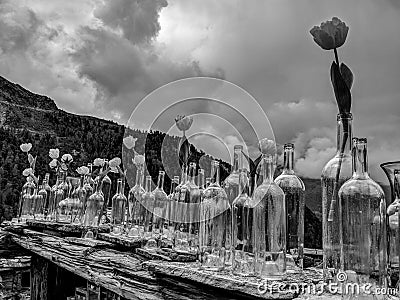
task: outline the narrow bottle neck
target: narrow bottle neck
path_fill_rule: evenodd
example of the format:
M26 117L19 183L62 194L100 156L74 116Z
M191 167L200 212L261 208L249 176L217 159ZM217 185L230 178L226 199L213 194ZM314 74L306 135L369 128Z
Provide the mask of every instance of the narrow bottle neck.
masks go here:
M45 180L47 185L48 184L50 180L50 174L48 173L46 173L44 178L44 182Z
M181 184L185 184L187 180L187 167L183 167L182 171L181 172Z
M271 156L264 156L263 159L262 171L263 175L263 183L271 183L273 182L273 178L275 167L274 158Z
M196 165L192 163L191 163L189 167L189 182L193 184L195 184L195 175Z
M220 183L220 172L219 163L215 161L213 163L212 161L211 174L211 183L214 184L219 185Z
M285 147L284 152L284 165L283 174L294 174L294 151L293 147Z
M138 186L142 186L143 182L143 169L142 167L138 167L137 169L135 181L135 185Z
M365 141L361 139L355 139L352 156L353 160L353 169L354 175L358 177L359 178L364 177L368 177L368 165L367 146L366 141Z
M204 188L205 184L205 176L204 171L203 169L199 169L198 176L198 185L200 188Z
M233 165L232 163L233 167L232 172L235 173L239 173L241 168L243 167L242 149L242 147L235 146L237 147L234 148Z
M146 176L145 189L146 192L149 193L151 192L151 183L152 179L151 176Z
M239 194L246 194L248 191L249 182L246 169L242 169L240 172L239 179Z
M119 194L122 194L123 192L123 181L120 179L118 179L117 182L117 192L115 193Z
M170 194L173 194L176 188L177 184L175 177L171 182L170 190Z
M157 185L158 189L163 189L164 182L164 178L165 174L163 171L160 171L159 173Z
M83 188L85 180L85 175L81 175L80 180L80 188Z
M352 143L352 118L351 114L339 114L337 118L337 152L338 154L342 153L347 155L351 155Z

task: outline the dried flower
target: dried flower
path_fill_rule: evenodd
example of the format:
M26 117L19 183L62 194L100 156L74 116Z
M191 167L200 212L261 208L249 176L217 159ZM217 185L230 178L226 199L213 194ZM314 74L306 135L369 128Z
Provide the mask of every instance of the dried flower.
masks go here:
M118 171L118 167L119 167L121 163L121 159L118 157L116 157L114 158L109 161L109 165L111 172L116 173L120 172Z
M123 140L123 144L129 149L133 149L135 146L135 142L136 144L137 139L130 135L130 136L125 137Z
M133 163L137 166L143 166L145 162L145 156L143 155L135 155L134 159L132 159Z
M314 26L310 31L311 35L313 36L314 40L322 49L326 50L330 50L335 49L341 47L344 43L346 39L349 29L349 27L337 17L333 17L331 21L322 22L320 26Z
M59 149L55 148L57 149L51 149L49 150L49 154L50 158L54 159L58 159L59 157Z
M24 175L22 176L29 177L27 176L31 176L35 173L33 173L33 169L32 168L28 168L24 170L22 174Z
M93 163L94 166L103 166L105 162L105 160L101 158L96 158Z
M265 138L259 141L259 149L262 154L267 155L273 156L276 155L277 152L276 143L272 140L267 139L269 138Z
M57 167L58 163L57 159L53 159L49 164L50 168L52 169Z
M32 144L30 143L23 143L25 144L21 144L20 147L21 150L26 153L30 151L32 147Z
M80 166L82 167L78 167L76 171L77 171L77 173L81 175L85 175L89 173L89 168L86 166Z
M193 122L193 117L189 116L177 116L177 118L175 118L176 126L177 126L179 130L184 132L190 129L191 126Z
M71 154L64 154L61 159L61 162L66 163L71 163L73 160L73 158Z

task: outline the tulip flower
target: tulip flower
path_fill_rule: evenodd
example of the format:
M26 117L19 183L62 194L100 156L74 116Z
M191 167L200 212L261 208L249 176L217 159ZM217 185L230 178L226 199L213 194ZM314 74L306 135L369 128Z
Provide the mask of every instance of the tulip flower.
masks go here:
M25 144L21 144L20 147L21 150L26 153L30 151L32 147L32 144L30 143L23 143Z
M135 155L134 159L132 159L132 162L137 166L143 166L145 162L145 156L143 155Z
M121 163L121 159L117 157L115 158L114 158L109 161L109 165L111 172L116 173L120 172L118 171L118 167L119 167Z
M73 158L71 154L64 154L61 159L61 162L66 163L71 163L73 160Z
M23 176L27 177L33 175L33 170L32 168L28 168L24 170L22 174L23 174Z
M85 175L89 173L89 168L86 166L80 166L82 167L78 167L76 171L77 171L77 173L81 175Z
M259 141L259 149L261 153L265 155L272 156L276 155L277 151L276 147L276 143L272 140L267 139L269 138L265 138Z
M93 163L93 165L98 167L99 166L103 166L105 162L105 160L101 158L96 158Z
M136 144L137 139L130 135L130 136L125 137L123 140L123 144L129 149L133 149L135 146L135 142Z
M53 169L57 167L58 163L57 159L53 159L49 164L50 168Z
M175 118L176 126L177 126L179 130L184 132L190 129L191 126L193 122L193 118L188 116L177 116L177 118Z
M322 22L320 26L314 26L310 31L311 35L313 36L314 40L322 49L327 50L331 50L336 49L342 46L346 39L349 29L349 27L337 17L333 17L331 21Z
M50 158L54 159L58 159L59 157L59 149L51 149L50 148L49 153Z

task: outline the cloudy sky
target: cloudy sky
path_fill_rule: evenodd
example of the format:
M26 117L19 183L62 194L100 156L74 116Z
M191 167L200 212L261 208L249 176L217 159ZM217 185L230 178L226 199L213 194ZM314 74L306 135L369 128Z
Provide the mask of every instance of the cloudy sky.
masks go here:
M0 75L35 92L47 95L54 99L59 107L70 112L93 115L126 124L132 112L144 97L159 87L176 80L196 76L209 76L224 79L238 85L254 97L264 110L271 124L277 143L295 142L297 149L297 168L303 176L319 178L324 163L335 153L336 106L329 78L329 68L334 54L318 47L313 41L309 32L312 27L336 15L351 27L345 46L339 49L339 56L353 71L355 78L352 90L353 98L354 132L356 136L366 136L369 141L370 169L373 176L383 182L384 176L377 166L383 161L399 159L400 139L400 40L398 32L400 25L400 2L396 0L344 0L330 1L296 0L82 0L0 0ZM242 139L235 137L234 130L208 116L198 116L196 131L211 131L229 146ZM203 146L215 154L218 150L214 142L207 145L203 137ZM219 111L212 105L201 101L193 106L209 106L208 112ZM174 112L190 113L194 108L183 108ZM153 104L155 108L164 103L161 97ZM239 100L230 100L227 92L225 102ZM131 125L140 125L136 118Z

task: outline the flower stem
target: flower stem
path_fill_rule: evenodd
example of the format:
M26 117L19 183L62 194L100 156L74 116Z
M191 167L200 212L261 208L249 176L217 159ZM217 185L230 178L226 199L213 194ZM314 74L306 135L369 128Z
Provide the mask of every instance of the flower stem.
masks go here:
M338 49L334 48L334 53L337 66L339 67L339 60L337 50Z

